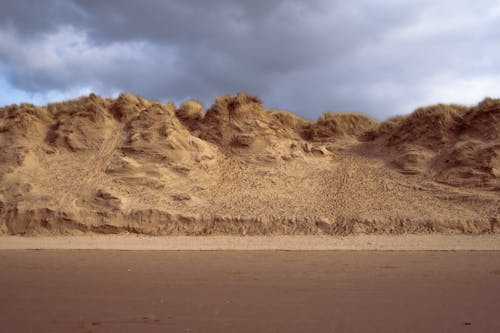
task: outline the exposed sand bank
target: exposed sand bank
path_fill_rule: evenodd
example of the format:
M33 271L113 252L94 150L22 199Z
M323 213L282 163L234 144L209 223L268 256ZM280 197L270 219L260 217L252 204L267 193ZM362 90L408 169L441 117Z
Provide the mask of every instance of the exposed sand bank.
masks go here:
M500 233L500 99L486 99L475 106L437 105L419 109L409 115L390 119L382 123L360 114L346 113L324 113L315 123L289 113L266 108L258 98L245 94L219 97L205 113L201 105L189 103L176 108L172 103L165 104L126 94L108 100L92 94L82 98L40 107L26 104L0 108L0 235L42 236L128 233L153 236L274 235L302 235L425 234L434 233L476 235Z
M99 249L104 250L378 250L401 251L428 250L500 250L500 234L474 236L429 234L431 235L400 235L396 236L380 235L364 235L340 237L326 236L203 236L179 236L155 237L127 235L69 236L33 237L26 237L14 236L0 237L0 250L44 249L71 250Z

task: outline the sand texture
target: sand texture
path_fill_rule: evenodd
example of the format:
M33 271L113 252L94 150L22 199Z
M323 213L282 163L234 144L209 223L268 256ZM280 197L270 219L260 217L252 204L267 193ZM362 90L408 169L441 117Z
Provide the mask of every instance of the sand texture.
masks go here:
M310 251L340 250L359 251L500 251L500 234L486 235L447 235L435 233L423 235L385 235L315 236L308 235L292 236L288 235L280 236L163 236L125 235L97 235L75 236L37 236L33 237L21 236L0 236L0 250L95 250L162 251L166 250L173 251L185 250L194 251L234 250L238 251L259 250Z
M218 97L206 113L201 103L191 100L179 106L146 100L131 94L123 94L114 99L105 99L92 94L78 99L40 107L24 104L0 108L0 235L79 235L91 233L129 233L149 235L326 235L438 233L481 234L500 233L500 100L486 99L475 106L437 105L419 109L407 116L395 117L381 123L361 114L347 113L325 113L316 121L308 121L285 111L266 109L258 98L244 94Z
M80 333L131 332L378 332L465 332L496 333L500 331L500 252L352 252L348 251L296 252L275 251L209 252L188 251L170 252L76 251L0 251L0 267L9 267L0 273L0 326L3 332L76 332Z

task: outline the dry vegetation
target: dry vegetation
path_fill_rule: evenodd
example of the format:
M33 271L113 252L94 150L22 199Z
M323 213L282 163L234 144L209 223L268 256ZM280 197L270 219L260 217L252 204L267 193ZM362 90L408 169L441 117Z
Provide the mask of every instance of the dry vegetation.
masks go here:
M378 126L378 122L376 120L372 119L365 115L357 113L345 112L336 113L328 112L324 112L315 123L311 125L306 136L310 139L325 139L346 136L360 137L370 130L374 130Z
M112 233L125 232L151 234L324 234L445 232L460 233L491 233L500 231L500 100L488 98L473 107L441 104L417 109L409 115L393 117L381 123L357 113L325 113L315 122L303 119L287 111L266 109L257 97L240 93L235 96L219 96L205 114L203 104L190 99L179 106L152 101L130 94L123 94L115 99L104 99L93 94L69 101L38 107L29 104L11 105L0 109L0 234L79 233Z
M180 119L189 122L195 122L199 121L203 118L204 114L204 108L202 104L198 101L191 99L182 103L176 111L176 116Z
M312 122L296 115L288 111L283 110L279 110L269 109L268 111L271 116L280 122L283 126L299 130L309 126Z

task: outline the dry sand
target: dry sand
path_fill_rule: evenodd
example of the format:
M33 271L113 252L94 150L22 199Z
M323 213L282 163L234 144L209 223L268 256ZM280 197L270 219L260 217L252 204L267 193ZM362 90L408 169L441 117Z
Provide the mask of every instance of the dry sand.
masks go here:
M266 109L258 98L244 94L219 97L205 114L201 105L191 101L178 107L125 94L115 99L105 99L92 94L79 99L37 107L26 104L0 108L0 235L71 235L125 233L156 235L322 235L438 233L485 234L500 233L500 100L486 99L476 106L437 105L419 109L407 116L392 118L382 123L363 115L350 113L324 113L315 123L286 112Z
M24 250L28 249L59 250L132 250L137 251L160 250L281 250L300 251L347 250L422 251L424 250L443 251L465 250L500 251L500 235L478 235L474 236L431 234L429 235L400 235L396 236L378 235L365 235L338 237L332 236L158 236L154 237L133 235L85 236L29 237L12 236L0 237L0 250Z
M318 252L258 251L221 252L73 251L0 251L0 330L4 332L311 332L500 332L500 252L358 252L340 251Z

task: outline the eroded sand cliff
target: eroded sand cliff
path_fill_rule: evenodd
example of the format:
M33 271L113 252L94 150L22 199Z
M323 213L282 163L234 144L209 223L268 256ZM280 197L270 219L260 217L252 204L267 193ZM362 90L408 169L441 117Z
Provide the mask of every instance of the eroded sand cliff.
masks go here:
M419 109L407 116L395 117L381 123L359 114L345 113L324 113L317 122L307 121L287 112L266 109L258 98L244 94L219 97L207 111L196 101L188 101L179 106L146 100L130 94L123 94L115 99L104 99L93 94L75 100L38 107L26 104L0 108L0 234L65 234L130 232L154 235L257 234L323 234L448 232L449 233L500 233L500 100L486 99L476 106L437 105Z

